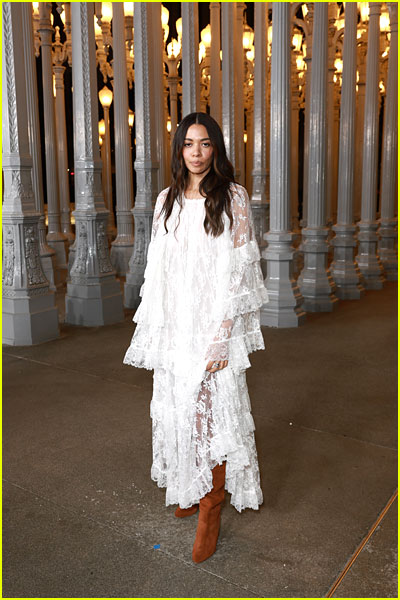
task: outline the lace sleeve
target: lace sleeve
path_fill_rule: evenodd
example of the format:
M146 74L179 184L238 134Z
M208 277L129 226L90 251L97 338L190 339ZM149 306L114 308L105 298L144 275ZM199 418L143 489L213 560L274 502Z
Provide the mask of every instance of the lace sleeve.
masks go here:
M239 248L255 239L254 228L250 202L246 189L238 185L232 186L232 210L233 222L231 235L234 248Z
M256 240L250 202L246 189L235 183L231 188L233 225L231 230L232 250L231 272L228 292L225 305L225 317L207 353L207 360L229 360L232 342L238 337L246 337L246 345L250 350L257 349L248 336L249 332L254 337L254 333L259 334L257 344L260 348L259 316L255 313L268 299L259 262L260 256L258 245Z
M165 188L158 196L156 202L153 217L151 235L151 242L155 237L157 232L161 221L162 221L161 216L161 212L164 205L165 201L169 188Z
M153 216L152 224L151 229L151 236L150 241L147 252L146 268L149 261L151 257L153 242L155 238L160 225L162 222L162 218L161 214L168 191L169 187L160 192L156 200ZM144 280L142 284L139 292L139 296L143 297L145 287L146 271L145 272Z

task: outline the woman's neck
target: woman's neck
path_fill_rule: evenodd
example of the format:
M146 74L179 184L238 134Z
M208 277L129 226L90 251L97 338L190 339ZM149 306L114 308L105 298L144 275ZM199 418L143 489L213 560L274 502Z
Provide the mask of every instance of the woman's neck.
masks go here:
M186 192L199 193L199 189L203 176L199 177L197 177L194 175L190 174L190 176L185 190Z

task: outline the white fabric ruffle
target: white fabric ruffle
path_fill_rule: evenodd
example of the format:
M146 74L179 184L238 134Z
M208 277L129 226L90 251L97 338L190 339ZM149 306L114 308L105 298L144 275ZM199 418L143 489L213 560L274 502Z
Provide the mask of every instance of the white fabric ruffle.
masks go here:
M240 185L231 185L233 228L229 230L229 218L224 214L225 232L216 238L205 233L203 225L205 215L204 200L183 200L181 209L177 201L167 223L168 231L166 235L161 210L167 190L159 194L154 215L152 240L149 246L144 283L141 288L142 300L133 318L137 325L124 359L125 364L154 370L154 383L151 413L153 428L153 455L152 478L162 487L167 487L166 504L178 503L183 509L199 501L212 487L212 468L226 460L226 489L232 494L231 502L239 511L247 507L258 508L262 500L252 418L244 370L250 367L249 354L264 347L259 318L259 309L268 299L259 262L260 256L252 222L250 206L246 191ZM228 359L228 367L214 374L206 372L207 362Z
M250 404L244 372L236 374L228 368L209 376L209 385L212 402L211 435L201 444L196 444L196 453L190 450L196 437L198 424L196 416L199 388L194 389L191 395L184 378L175 377L170 371L160 370L154 373L154 394L151 406L151 414L153 426L153 463L151 473L152 478L161 487L167 487L166 504L178 504L183 508L187 508L198 502L208 492L212 489L212 468L227 459L225 488L231 495L231 502L238 511L248 508L257 509L262 502L262 496L254 437L254 423L250 410Z

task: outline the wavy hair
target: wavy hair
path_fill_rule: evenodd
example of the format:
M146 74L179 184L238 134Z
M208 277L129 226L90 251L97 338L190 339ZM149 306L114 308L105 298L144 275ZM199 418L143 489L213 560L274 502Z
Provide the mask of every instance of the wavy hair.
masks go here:
M209 171L201 181L199 188L200 194L205 197L205 205L206 215L204 221L204 228L207 234L211 233L215 237L219 236L224 230L223 213L225 211L230 221L231 230L233 221L229 191L229 187L234 181L234 169L227 156L222 133L218 124L210 115L200 112L195 112L188 115L182 120L177 129L173 140L171 165L172 179L161 214L164 214L164 226L167 233L168 231L166 223L171 214L175 200L181 205L179 216L182 209L182 197L189 181L189 172L185 164L183 156L183 148L189 127L194 124L204 125L207 131L213 151L213 159Z

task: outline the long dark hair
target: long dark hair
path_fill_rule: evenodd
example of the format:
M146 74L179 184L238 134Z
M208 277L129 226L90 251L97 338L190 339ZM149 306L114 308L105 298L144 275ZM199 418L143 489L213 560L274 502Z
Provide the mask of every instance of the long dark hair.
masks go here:
M234 182L234 169L227 157L222 133L218 124L210 115L200 112L195 112L188 115L182 120L177 129L173 140L171 165L172 173L172 180L162 211L164 215L164 226L167 233L166 223L172 211L175 200L180 204L182 211L182 197L189 180L189 173L183 158L183 148L188 128L194 124L203 125L207 130L213 152L213 160L209 171L202 180L199 187L200 194L205 197L205 205L206 215L204 221L204 228L207 234L211 233L215 237L219 236L224 230L224 225L222 215L224 210L230 221L230 229L232 226L233 220L231 211L229 190L230 184Z

